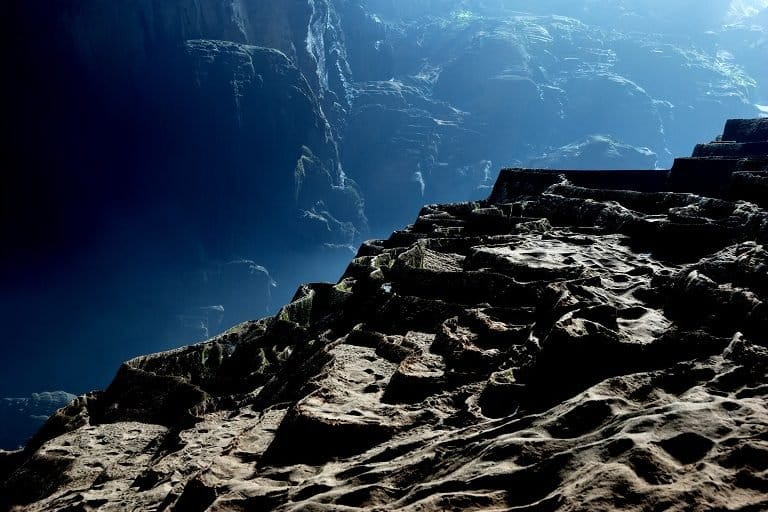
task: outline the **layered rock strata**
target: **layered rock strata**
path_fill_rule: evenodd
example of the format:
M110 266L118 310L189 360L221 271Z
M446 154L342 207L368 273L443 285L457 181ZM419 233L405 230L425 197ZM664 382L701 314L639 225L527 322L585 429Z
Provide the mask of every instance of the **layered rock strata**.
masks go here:
M503 170L487 201L425 206L414 224L384 240L365 242L338 284L306 284L276 317L245 323L205 343L127 361L107 390L78 398L51 418L24 451L0 455L3 506L16 510L316 510L505 510L509 511L600 510L765 510L768 506L768 299L768 153L768 120L729 121L722 141L698 147L694 158L681 160L669 171L582 172Z

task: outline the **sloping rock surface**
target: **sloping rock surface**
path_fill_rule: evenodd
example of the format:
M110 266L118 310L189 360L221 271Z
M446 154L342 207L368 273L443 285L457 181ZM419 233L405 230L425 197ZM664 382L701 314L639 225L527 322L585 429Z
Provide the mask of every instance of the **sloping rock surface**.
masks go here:
M503 170L488 201L425 206L414 224L387 239L365 242L338 284L306 284L277 316L243 324L202 344L125 362L108 390L81 397L56 413L23 451L0 454L3 506L12 510L177 510L181 511L302 510L504 510L508 511L593 510L765 510L768 506L768 226L765 157L730 152L726 155L682 159L672 171L612 172ZM719 145L765 143L765 121L731 123Z

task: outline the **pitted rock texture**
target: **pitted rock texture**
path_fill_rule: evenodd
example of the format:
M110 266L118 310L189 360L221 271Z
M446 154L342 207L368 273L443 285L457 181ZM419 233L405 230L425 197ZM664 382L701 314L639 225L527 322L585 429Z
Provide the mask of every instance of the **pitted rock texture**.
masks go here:
M304 285L276 317L243 324L206 343L127 361L108 390L79 398L53 416L24 451L0 454L1 495L10 510L220 510L407 510L603 511L614 510L765 510L768 506L768 216L765 204L742 198L741 168L763 178L768 171L759 157L739 155L736 163L723 158L694 159L675 170L624 173L504 170L487 201L425 206L414 224L387 239L365 242L339 283ZM683 191L700 188L716 167L722 183L709 195ZM688 179L696 161L706 163L697 179Z
M5 0L0 19L8 80L3 104L5 180L0 195L0 228L4 242L0 265L11 284L0 287L5 302L16 304L17 313L6 315L3 331L31 353L51 352L38 366L9 353L0 363L0 387L12 394L54 387L77 390L106 386L116 365L134 355L202 341L238 323L273 313L307 279L335 279L360 242L411 222L421 205L486 197L500 165L564 168L665 168L695 140L712 138L723 116L754 116L768 99L768 25L762 17L725 17L732 0L675 0L243 0ZM50 380L64 361L80 367L61 382ZM54 345L38 320L43 316L58 328ZM98 264L82 263L85 247L91 248ZM29 290L61 290L61 296L35 295ZM746 190L755 179L745 176Z

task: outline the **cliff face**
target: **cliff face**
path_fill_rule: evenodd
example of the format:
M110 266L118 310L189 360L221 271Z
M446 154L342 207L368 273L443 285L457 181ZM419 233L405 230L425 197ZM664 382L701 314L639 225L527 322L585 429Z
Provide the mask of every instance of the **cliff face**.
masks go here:
M397 2L367 2L370 10L379 14L385 33L380 46L391 48L393 69L368 78L356 77L354 99L342 147L342 161L364 191L379 190L385 194L367 194L366 212L372 226L379 226L392 217L407 223L403 204L465 200L490 186L486 165L546 165L589 168L636 165L665 167L692 143L684 137L712 137L721 119L732 114L753 116L761 87L766 47L733 44L738 40L759 40L764 30L747 24L722 28L725 12L713 2L700 9L701 24L676 3L660 10L666 14L657 16L641 2L519 2L512 6L507 2L453 1ZM647 158L616 158L612 152L571 150L593 137L609 138L626 155L646 153ZM686 26L661 23L659 18L685 20Z
M363 245L338 284L306 284L277 316L243 324L202 344L125 362L108 390L79 398L53 416L24 451L0 456L4 484L0 495L18 510L293 510L300 507L316 510L618 510L759 510L766 507L768 324L768 120L729 121L721 141L697 147L693 157L678 159L671 171L567 171L503 170L486 201L426 206L409 228Z
M180 204L169 204L184 214L203 239L203 245L212 258L255 252L232 241L250 233L278 236L287 229L303 234L301 214L322 201L347 230L335 229L316 243L350 244L366 223L355 187L345 180L338 152L338 122L349 74L337 15L328 1L263 2L176 0L169 2L149 0L140 2L11 2L9 9L15 58L19 59L16 81L21 102L9 108L17 126L18 153L34 153L34 146L45 147L43 162L27 161L26 166L39 173L63 165L61 182L50 187L57 196L56 185L100 211L105 200L82 192L82 183L97 181L92 190L110 190L112 182L122 180L122 196L134 195L136 201L153 204L177 200ZM271 212L270 223L263 222L265 209ZM181 191L180 180L188 181L190 188ZM289 238L285 242L305 246L302 241ZM280 226L270 234L269 225ZM50 60L38 61L46 53Z
M726 114L751 114L760 99L765 45L758 44L765 30L749 24L721 28L728 2L712 1L700 12L712 19L702 26L717 31L704 43L690 25L687 30L661 25L636 2L578 2L560 12L571 17L541 15L557 9L533 2L516 7L531 14L512 11L503 2L318 0L264 1L155 0L104 2L81 0L28 2L13 0L4 7L7 43L14 76L8 107L9 148L28 176L15 177L21 193L8 196L11 208L34 218L41 215L26 199L38 193L64 224L86 222L90 212L107 212L116 201L170 209L185 217L209 260L247 256L269 266L277 263L245 239L271 239L296 248L357 245L371 220L376 229L390 229L426 200L463 200L490 186L486 166L541 163L592 136L604 136L656 158L662 166L691 142L677 135L702 125L702 136ZM40 218L34 234L13 233L42 240L67 237ZM286 59L250 57L248 47L270 48ZM570 160L569 165L611 165L599 151L590 161ZM639 32L633 22L658 27L658 33ZM189 179L191 189L180 194L178 184ZM260 223L267 211L274 221ZM656 80L659 73L675 79Z
M249 318L257 318L275 310L274 293L291 294L275 285L302 279L292 257L306 253L346 260L368 228L359 187L345 175L338 146L349 72L337 13L328 1L57 1L29 2L13 0L2 5L3 44L9 51L9 93L3 98L4 165L9 171L1 196L0 228L9 248L2 256L3 303L19 304L19 295L30 296L18 314L2 318L11 338L23 340L13 362L3 369L3 389L38 389L55 385L70 389L89 389L110 378L97 369L53 383L45 381L61 365L77 366L82 359L61 346L47 347L48 335L28 326L42 315L60 327L59 338L76 341L84 357L127 359L134 354L202 339ZM44 292L32 299L29 289L65 296L64 307L48 308ZM32 352L52 350L51 358L38 365ZM92 368L114 366L91 360L85 364ZM103 292L114 297L109 302L94 298Z
M117 361L205 338L239 322L274 312L303 279L336 278L361 241L410 221L424 203L462 201L486 196L493 185L493 169L506 165L598 168L667 166L698 137L712 138L724 116L750 116L767 103L766 29L757 16L722 27L725 2L713 1L695 10L690 2L654 2L656 15L641 1L516 2L513 10L507 0L38 0L7 0L0 9L9 89L2 100L4 186L0 188L0 230L7 249L0 254L0 304L14 305L0 321L18 351L0 363L0 388L10 395L46 388L80 390L105 386ZM685 25L664 23L657 15L686 11ZM54 345L47 324L58 326ZM37 361L38 352L52 353L44 362Z

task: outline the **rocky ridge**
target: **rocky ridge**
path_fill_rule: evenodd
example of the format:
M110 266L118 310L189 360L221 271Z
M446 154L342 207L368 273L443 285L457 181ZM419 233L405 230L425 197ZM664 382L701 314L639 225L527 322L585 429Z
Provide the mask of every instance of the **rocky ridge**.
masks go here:
M720 140L697 147L692 158L678 159L671 171L583 171L503 170L486 201L425 206L414 224L384 240L365 242L338 284L306 284L276 316L243 324L202 344L127 361L107 390L81 397L56 413L22 452L0 453L0 495L9 510L508 510L763 510L768 507L768 250L768 120L732 120Z
M4 95L6 185L0 189L0 228L7 247L0 257L0 299L17 306L0 321L17 349L0 368L0 385L8 396L39 389L84 390L108 385L112 368L129 357L202 340L244 320L274 313L306 279L334 279L365 237L380 236L410 222L422 205L486 197L494 183L494 169L503 166L640 168L667 167L696 140L714 137L724 116L751 117L768 104L766 26L758 16L723 26L728 0L663 2L659 0L562 1L454 0L42 0L9 0L2 10L0 33L9 51L9 93ZM62 343L50 344L47 329L36 320L48 317ZM89 371L63 372L60 381L52 378L61 367L78 367ZM40 351L51 351L51 357L38 361ZM30 290L53 290L51 297Z

